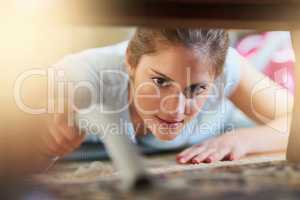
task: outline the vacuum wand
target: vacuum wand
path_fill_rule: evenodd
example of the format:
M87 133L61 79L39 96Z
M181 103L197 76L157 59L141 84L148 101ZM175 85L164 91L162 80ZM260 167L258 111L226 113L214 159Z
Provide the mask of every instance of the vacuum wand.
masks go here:
M76 122L81 131L87 132L87 124L89 124L89 127L100 127L100 133L97 133L103 142L115 166L119 170L123 185L124 190L136 190L136 189L148 187L151 183L149 175L146 172L145 167L138 153L136 145L131 142L124 128L124 127L119 128L118 133L113 132L116 128L109 128L119 124L120 117L119 113L105 113L97 112L98 108L87 114L77 114L76 118ZM84 126L81 124L85 124Z

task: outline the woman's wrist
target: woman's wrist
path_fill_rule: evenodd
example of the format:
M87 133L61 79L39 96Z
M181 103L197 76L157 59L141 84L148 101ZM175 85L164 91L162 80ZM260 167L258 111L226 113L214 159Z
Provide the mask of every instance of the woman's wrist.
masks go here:
M230 133L233 138L233 141L238 145L244 150L245 154L249 154L254 153L257 151L255 140L257 139L254 133L250 133L249 133L249 129L245 128L246 129L238 129L231 132ZM250 131L251 132L251 129Z
M235 139L238 144L242 145L247 154L257 153L268 152L272 152L284 150L285 143L286 137L281 136L270 129L269 127L265 126L257 126L259 127L247 128L243 128L235 130L233 134L236 139Z

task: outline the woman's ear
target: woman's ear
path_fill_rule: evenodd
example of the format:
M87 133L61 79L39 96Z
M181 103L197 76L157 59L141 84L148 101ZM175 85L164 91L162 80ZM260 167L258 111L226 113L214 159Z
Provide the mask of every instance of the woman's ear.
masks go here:
M125 62L127 69L128 72L130 77L133 77L134 76L135 68L131 65L130 61L130 57L128 51L126 51Z

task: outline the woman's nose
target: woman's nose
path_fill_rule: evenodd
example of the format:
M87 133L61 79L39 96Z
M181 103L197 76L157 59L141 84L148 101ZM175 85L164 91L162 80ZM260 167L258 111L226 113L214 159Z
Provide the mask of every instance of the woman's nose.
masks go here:
M163 112L170 114L174 114L176 115L180 114L184 114L185 110L185 103L186 99L182 92L177 94L175 94L164 97L161 103L161 105Z
M193 99L188 98L187 100L186 98L185 109L185 115L193 115L195 112L194 102Z

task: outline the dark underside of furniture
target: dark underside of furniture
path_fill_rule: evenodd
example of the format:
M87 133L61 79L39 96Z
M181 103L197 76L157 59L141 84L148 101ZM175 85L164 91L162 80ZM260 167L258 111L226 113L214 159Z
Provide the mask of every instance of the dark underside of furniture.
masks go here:
M257 25L258 28L263 28L286 29L298 27L298 22L300 18L300 1L294 0L277 0L273 1L269 0L212 0L144 0L68 0L66 1L58 1L47 11L49 15L55 16L59 13L64 13L64 17L65 22L75 24L86 24L95 25L99 24L118 25L133 25L176 26L180 25L189 26L198 26L234 28L254 28L257 26L251 23L264 23L266 26ZM166 24L166 19L170 22Z

